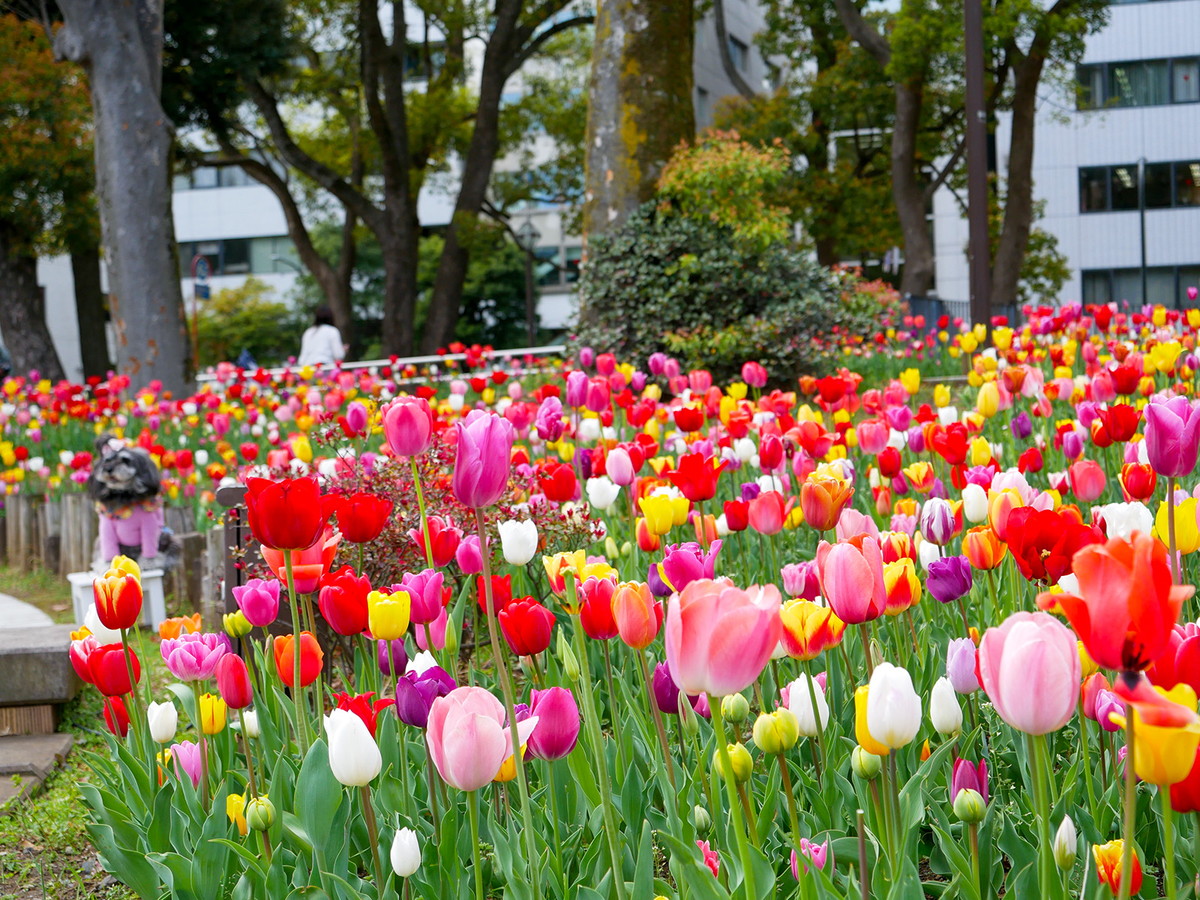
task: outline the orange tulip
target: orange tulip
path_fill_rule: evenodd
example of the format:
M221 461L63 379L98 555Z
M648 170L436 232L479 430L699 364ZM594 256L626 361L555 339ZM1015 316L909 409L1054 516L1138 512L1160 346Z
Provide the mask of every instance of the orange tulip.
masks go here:
M883 573L887 595L887 600L884 612L890 616L898 615L908 609L920 600L922 589L922 584L916 573L913 561L906 557L884 565Z
M115 630L133 628L140 619L143 601L142 587L138 578L119 570L110 569L106 574L93 580L93 592L96 610L101 622L108 628Z
M800 505L806 523L818 531L828 531L834 528L843 509L853 495L853 487L844 480L830 474L822 474L814 472L802 485L800 491Z
M1093 845L1092 851L1099 883L1108 886L1115 896L1119 892L1122 869L1122 852L1125 844L1121 838L1102 845ZM1135 894L1139 891L1142 883L1142 872L1135 848L1132 855L1132 867L1130 893Z
M969 529L963 537L963 552L973 568L983 571L995 569L1001 564L1007 553L1007 546L998 537L989 525L984 525Z
M990 498L988 516L989 524L999 539L1007 543L1007 528L1008 520L1013 510L1026 505L1015 489L1006 489L996 494Z
M314 635L309 632L302 632L300 637L301 657L300 674L301 686L305 687L314 682L320 673L323 663L323 652ZM279 678L288 687L295 687L295 669L294 662L295 635L285 635L274 638L273 653Z
M633 649L643 649L653 642L661 627L663 615L662 605L652 596L648 583L624 582L617 586L611 600L613 617L621 640Z

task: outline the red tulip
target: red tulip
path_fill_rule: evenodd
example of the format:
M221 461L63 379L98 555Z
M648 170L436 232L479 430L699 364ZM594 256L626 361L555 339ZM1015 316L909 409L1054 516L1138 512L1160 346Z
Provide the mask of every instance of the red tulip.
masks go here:
M1157 474L1149 464L1129 463L1122 467L1119 479L1126 501L1132 500L1145 501L1154 496L1157 484Z
M587 636L595 640L608 640L618 635L618 629L613 612L613 598L617 585L612 579L589 576L579 587L579 593L583 600L580 612L582 626Z
M309 593L317 589L321 579L329 570L341 539L331 528L324 533L324 541L319 540L305 549L290 551L292 560L294 585L297 593ZM264 561L280 581L286 582L286 574L285 551L263 546L261 552Z
M1171 806L1174 811L1179 813L1200 812L1200 748L1198 748L1197 756L1189 773L1184 780L1171 785L1169 789Z
M131 574L110 569L107 575L93 579L93 591L98 617L105 627L115 630L134 628L140 620L143 601L142 586L138 578Z
M376 737L378 714L392 705L397 701L389 698L383 698L372 701L375 692L370 692L353 696L343 692L335 695L337 702L337 708L352 712L363 721L372 737Z
M69 659L73 668L80 679L88 683L93 683L89 667L89 657L100 645L97 639L92 634L87 634L84 638L72 640L69 650Z
M103 695L111 697L129 693L134 688L130 682L124 650L121 644L114 643L97 647L88 657L88 667L91 681ZM129 661L132 666L134 684L140 681L140 663L135 653L129 649Z
M103 715L106 726L111 733L121 738L126 737L130 724L130 717L123 700L118 696L109 696L104 699Z
M365 543L375 540L385 527L393 509L393 501L369 493L360 491L347 497L338 496L329 504L337 517L338 528L345 539L352 543Z
M1086 503L1094 502L1103 494L1106 484L1106 479L1103 468L1097 463L1091 460L1078 460L1070 465L1068 469L1068 478L1071 490L1080 501Z
M552 501L561 503L573 500L577 494L578 483L573 466L556 462L551 462L538 474L538 483L545 497Z
M555 621L554 614L544 606L531 598L527 597L512 602L497 613L501 630L513 653L519 656L530 656L544 651L550 644L552 628Z
M795 498L786 498L779 491L765 491L749 502L749 521L752 528L759 533L765 535L774 535L780 532L795 502Z
M1027 506L1011 510L1004 527L1004 535L1018 567L1025 579L1045 581L1054 585L1062 575L1072 572L1072 560L1077 551L1088 545L1102 542L1103 536L1096 528L1083 525L1077 509L1070 507L1040 511Z
M301 659L300 674L301 686L305 687L314 682L320 673L323 665L323 652L314 635L309 632L302 632L300 637ZM290 634L274 638L273 652L278 676L287 687L295 688L295 636Z
M220 695L230 709L242 709L251 705L253 701L253 693L247 667L243 659L235 653L225 653L218 662L215 671L215 675Z
M1125 442L1130 440L1136 432L1141 419L1141 413L1134 407L1127 404L1116 404L1100 410L1099 415L1105 430L1113 442Z
M512 575L501 576L491 575L492 598L495 611L499 612L512 602ZM482 574L476 577L476 592L477 600L480 610L486 614L486 598L485 585Z
M338 571L322 576L318 601L321 614L333 630L339 634L348 636L363 633L368 627L367 595L371 592L370 580L365 576L357 576L349 565L344 565Z
M744 531L749 525L749 502L744 500L732 500L724 502L723 509L728 531L733 532Z
M246 501L249 525L254 536L264 548L279 550L304 550L318 542L325 528L326 516L323 510L319 487L315 477L303 477L276 482L268 479L252 478L247 481Z
M718 463L712 456L705 456L699 453L686 454L680 459L677 470L666 474L668 478L692 503L708 500L715 496L717 479L729 462L723 460Z
M427 523L434 567L446 566L454 557L463 537L463 532L442 516L428 516ZM409 529L408 535L423 556L426 549L422 528Z

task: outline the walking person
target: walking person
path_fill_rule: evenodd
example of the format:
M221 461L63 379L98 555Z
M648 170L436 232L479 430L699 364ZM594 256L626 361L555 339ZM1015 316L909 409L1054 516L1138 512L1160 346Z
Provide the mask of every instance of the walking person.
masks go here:
M315 311L313 324L303 334L297 364L301 366L318 365L332 366L344 358L348 348L333 321L332 311L326 306L320 306Z

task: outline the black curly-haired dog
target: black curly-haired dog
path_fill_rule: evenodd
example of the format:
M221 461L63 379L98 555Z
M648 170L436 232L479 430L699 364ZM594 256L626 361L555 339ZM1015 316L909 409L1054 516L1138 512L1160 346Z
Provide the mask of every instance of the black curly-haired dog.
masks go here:
M170 568L179 557L179 547L170 530L165 528L158 469L146 451L106 433L96 440L96 453L88 486L89 495L95 503L99 519L99 557L104 564L120 553L136 560L155 560Z

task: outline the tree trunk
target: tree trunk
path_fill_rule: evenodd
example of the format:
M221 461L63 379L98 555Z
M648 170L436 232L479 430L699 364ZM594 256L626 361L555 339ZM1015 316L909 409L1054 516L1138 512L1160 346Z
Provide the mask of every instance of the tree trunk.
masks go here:
M65 374L46 324L44 295L37 283L36 272L37 257L21 240L9 223L0 220L0 331L11 356L13 373L24 375L36 370L42 377L56 382L65 379Z
M605 0L599 6L596 19L586 141L586 177L583 219L585 238L620 226L639 205L653 197L661 169L679 143L695 137L692 64L694 33L692 0Z
M1034 147L1037 88L1045 61L1044 56L1036 55L1036 47L1014 69L1015 80L1011 114L1011 133L1006 188L1006 200L1002 227L992 268L991 301L994 308L1017 303L1019 284L1033 217L1033 195L1032 164Z
M105 300L101 284L101 264L99 247L95 245L89 247L75 247L71 253L71 263L74 285L76 316L80 338L82 367L85 377L92 376L105 377L113 367L109 354L106 327Z
M384 266L384 309L382 325L382 338L383 354L409 357L415 350L415 320L417 293L415 276L417 264L417 227L414 220L405 228L392 228L376 232L380 242Z
M921 90L897 83L895 87L895 115L891 151L891 169L893 181L893 195L904 240L905 260L900 289L902 295L920 297L927 295L933 281L934 271L934 252L927 216L927 191L919 179L916 164L916 144L923 98Z
M110 308L117 331L117 368L137 386L156 380L178 396L188 391L191 383L191 353L185 325L171 207L170 156L174 130L161 107L162 0L132 0L118 4L93 0L60 0L65 22L54 43L59 56L81 63L87 72L94 114L97 191L110 277Z

